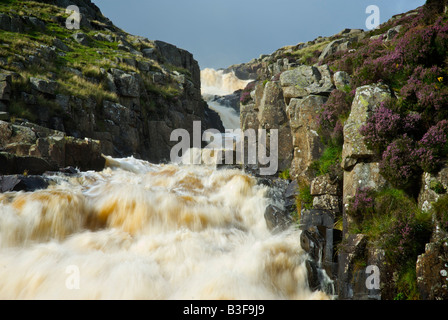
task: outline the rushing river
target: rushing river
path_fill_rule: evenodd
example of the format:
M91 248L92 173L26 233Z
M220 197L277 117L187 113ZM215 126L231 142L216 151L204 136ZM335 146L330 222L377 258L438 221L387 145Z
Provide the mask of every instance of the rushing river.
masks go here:
M239 170L217 170L215 166L201 165L153 164L132 158L116 159L107 157L106 168L101 172L85 172L69 177L61 175L48 176L51 182L49 189L29 193L17 192L0 194L0 299L109 299L206 300L227 299L250 300L299 299L328 299L323 292L311 292L308 286L306 266L306 255L300 246L299 231L294 228L274 235L268 230L264 216L266 207L273 201L267 197L268 187L257 184L256 179ZM233 77L208 69L208 89L216 90L218 84L225 93L245 85ZM238 115L222 106L214 106L224 119L227 128L238 127Z
M304 255L299 243L299 233L293 229L274 236L268 231L264 217L264 211L270 200L266 198L267 187L256 184L255 179L237 170L219 170L206 166L156 165L134 159L108 159L105 171L82 173L75 177L52 176L53 183L48 189L31 193L8 193L0 195L0 299L240 299L325 299L326 295L308 290Z

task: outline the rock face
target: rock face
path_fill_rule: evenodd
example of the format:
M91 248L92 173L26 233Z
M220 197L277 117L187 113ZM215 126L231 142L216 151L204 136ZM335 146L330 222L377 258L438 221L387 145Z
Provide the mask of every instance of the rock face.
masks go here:
M437 201L441 195L446 194L448 189L448 167L444 166L437 174L425 173L422 175L421 188L418 199L419 208L425 211L429 211L432 207L432 203Z
M82 159L76 159L76 153L98 152L117 157L131 156L157 163L170 161L170 150L179 142L169 140L174 129L185 129L193 136L193 121L201 121L201 130L212 129L225 130L217 113L210 109L201 96L200 72L198 63L191 53L170 44L128 34L113 25L90 0L60 0L36 1L36 7L40 1L56 12L60 12L61 16L41 20L32 16L32 8L25 7L20 15L16 9L0 14L0 29L20 33L51 34L53 47L31 39L22 55L10 53L12 62L0 60L0 99L0 120L16 120L14 126L38 126L57 131L64 137L64 144L55 138L39 137L28 143L34 145L31 151L22 144L15 147L11 141L6 147L9 154L21 157L32 156L62 165L80 164L83 168L91 166ZM73 3L81 9L81 30L69 30L70 37L58 38L53 35L47 26L52 23L65 29L65 8ZM66 58L68 51L80 59L74 63ZM92 51L92 57L85 58L86 47ZM65 151L66 156L63 161L59 158ZM46 71L37 73L33 70L43 70L44 65ZM90 142L85 144L79 143L85 139Z
M102 156L100 142L95 140L87 139L78 139L71 137L67 137L65 133L30 124L18 125L14 125L6 122L0 121L0 148L4 151L0 153L0 175L23 173L38 175L48 171L57 171L68 166L77 167L83 171L104 169L105 160Z
M355 98L352 107L350 115L344 126L344 141L342 157L342 167L347 170L351 168L360 160L369 160L374 155L373 151L369 150L364 141L363 137L359 131L362 126L371 114L380 104L382 102L391 97L390 89L386 86L381 84L370 85L357 88Z
M304 65L297 68L283 72L280 77L280 82L286 93L285 98L302 98L308 95L329 95L334 88L331 78L330 71L327 65L319 66L317 67Z
M318 160L323 151L323 145L317 132L318 130L317 116L320 109L327 99L325 96L310 95L300 99L296 98L292 99L288 107L290 117L290 121L293 139L294 155L291 167L290 174L295 178L309 185L313 176L313 173L310 167L313 161Z
M350 201L356 194L357 190L363 188L370 188L373 190L380 190L388 185L387 181L380 175L379 166L378 162L374 162L368 163L363 162L355 165L355 167L350 171L344 171L343 188L343 201L345 210L348 208ZM350 227L353 221L352 216L351 218L348 214L344 214L344 230L347 231Z
M425 253L418 257L416 268L417 284L421 299L426 300L444 300L448 299L448 238L445 234L445 238L439 239L438 241L432 242L426 245Z
M257 84L251 94L252 100L240 108L241 130L254 129L279 129L279 155L280 171L290 167L290 174L296 179L302 179L309 184L312 178L312 174L309 170L310 164L319 158L324 148L318 134L317 116L328 95L335 89L329 68L325 65L314 67L302 65L283 72L278 80L261 82Z

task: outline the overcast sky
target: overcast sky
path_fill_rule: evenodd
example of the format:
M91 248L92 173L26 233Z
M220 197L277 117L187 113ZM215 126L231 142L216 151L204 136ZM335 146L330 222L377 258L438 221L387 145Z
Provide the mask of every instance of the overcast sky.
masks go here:
M358 28L366 30L366 21L370 14L366 14L366 8L370 5L376 5L380 10L380 23L387 21L391 16L414 9L424 4L426 0L258 0L101 0L92 0L101 10L104 15L109 18L119 27L128 33L146 37L152 40L160 40L171 43L192 53L202 68L225 68L231 65L246 62L263 54L269 54L282 47L312 40L320 36L330 36L346 28Z

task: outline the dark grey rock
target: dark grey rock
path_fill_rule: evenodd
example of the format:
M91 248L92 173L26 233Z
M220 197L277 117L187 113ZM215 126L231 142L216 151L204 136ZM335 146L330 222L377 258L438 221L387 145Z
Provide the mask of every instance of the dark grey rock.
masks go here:
M82 45L87 46L89 46L90 42L90 41L87 35L81 32L78 32L74 34L73 33L72 37L75 41Z
M37 190L46 189L49 185L48 181L44 177L38 176L8 175L10 176L0 176L0 192L4 193L5 192L19 191L32 192Z
M274 233L277 233L285 230L292 225L292 219L288 212L286 212L280 208L274 205L269 205L266 209L264 216L266 221L267 226L270 231Z
M37 90L39 92L54 95L57 88L57 83L56 81L40 79L38 78L31 77L30 80L31 85L33 89Z

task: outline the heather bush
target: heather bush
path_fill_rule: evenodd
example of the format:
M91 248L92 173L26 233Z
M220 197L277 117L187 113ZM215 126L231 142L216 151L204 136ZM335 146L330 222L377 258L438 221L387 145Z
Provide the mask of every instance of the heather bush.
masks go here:
M361 224L364 218L369 218L373 215L375 207L374 199L375 193L372 188L367 187L365 188L358 188L354 197L349 201L349 205L347 209L347 213L354 219L357 224Z
M396 51L402 56L405 63L412 65L421 65L429 67L443 63L447 52L448 46L446 42L448 38L448 23L440 17L434 24L428 26L420 24L408 30L403 37L400 38L396 47Z
M324 144L329 145L342 145L343 141L343 123L350 113L352 101L353 101L354 95L348 88L349 93L337 89L332 91L326 103L322 107L318 115L317 122L320 128L319 132Z
M241 104L244 105L248 104L252 99L251 96L251 92L255 89L256 83L257 82L252 82L248 84L242 92L241 94L240 101Z
M444 84L444 72L439 66L433 66L429 68L417 66L405 85L401 88L400 93L402 97L406 102L410 109L422 113L423 116L426 122L430 122L435 118L439 120L443 119L447 115L444 107L448 105L448 89Z
M426 172L432 172L437 171L444 162L443 158L447 157L448 151L448 120L443 120L438 123L430 128L420 141L418 143L418 147L414 150L412 155L416 160L417 164Z
M383 151L387 146L398 134L402 133L402 123L400 115L391 110L386 106L386 102L382 102L380 105L367 120L365 125L360 128L360 132L363 136L368 147L379 152Z
M381 175L382 174L394 187L406 189L410 187L416 180L421 170L417 164L414 154L415 146L415 142L406 135L405 135L397 139L388 145L382 156L379 166Z

